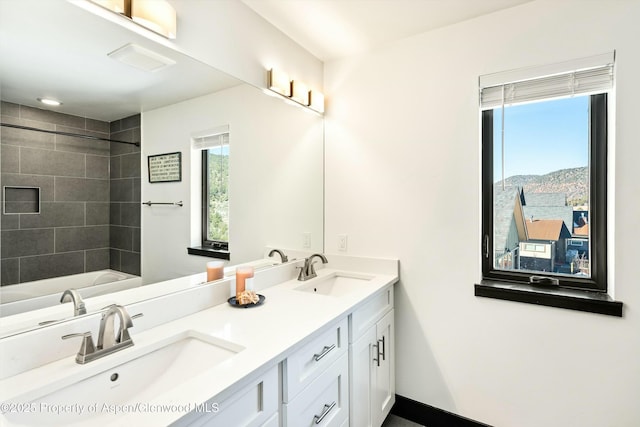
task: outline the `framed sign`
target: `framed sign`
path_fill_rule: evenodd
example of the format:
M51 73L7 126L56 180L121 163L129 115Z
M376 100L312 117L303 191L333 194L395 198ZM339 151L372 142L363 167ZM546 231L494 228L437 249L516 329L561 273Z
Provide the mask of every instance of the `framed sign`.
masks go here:
M149 182L151 183L166 182L174 182L181 181L181 152L176 152L172 153L168 153L148 156L148 166Z

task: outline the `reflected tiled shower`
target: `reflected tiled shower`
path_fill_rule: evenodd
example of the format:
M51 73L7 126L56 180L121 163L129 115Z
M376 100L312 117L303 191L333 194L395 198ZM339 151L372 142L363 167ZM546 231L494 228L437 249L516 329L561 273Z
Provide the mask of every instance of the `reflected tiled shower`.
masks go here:
M0 131L1 148L0 187L11 187L10 193L18 200L22 197L34 198L32 189L38 188L38 213L33 213L32 202L28 211L17 208L13 211L25 213L1 214L1 284L6 285L109 268L136 274L140 273L140 149L134 146L12 128L2 127ZM3 123L19 125L51 130L133 141L140 141L140 115L109 123L10 103L2 102L0 109Z

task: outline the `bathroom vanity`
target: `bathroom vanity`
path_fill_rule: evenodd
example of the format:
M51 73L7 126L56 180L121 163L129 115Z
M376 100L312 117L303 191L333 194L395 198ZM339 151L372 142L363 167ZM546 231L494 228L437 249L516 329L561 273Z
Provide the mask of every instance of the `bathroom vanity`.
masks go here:
M303 259L256 272L254 289L266 298L263 305L247 308L232 307L227 301L233 281L226 279L127 306L130 315L145 314L135 320L130 333L135 345L84 365L77 364L74 357L81 342L59 339L62 335L96 330L99 314L6 338L1 341L3 369L0 385L0 402L4 403L2 425L83 425L272 426L318 425L323 426L380 426L393 404L395 396L394 376L393 285L398 279L398 261L337 256L327 256L330 263L318 268L317 277L304 281L296 280L296 267L302 266ZM28 354L39 346L49 355L45 357Z

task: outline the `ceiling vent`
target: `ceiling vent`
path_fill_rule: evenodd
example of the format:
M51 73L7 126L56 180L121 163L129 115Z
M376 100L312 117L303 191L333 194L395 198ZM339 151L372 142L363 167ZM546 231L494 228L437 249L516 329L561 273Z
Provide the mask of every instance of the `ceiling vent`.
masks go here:
M175 64L175 61L150 50L135 44L128 44L108 54L108 56L128 65L148 72L156 72Z

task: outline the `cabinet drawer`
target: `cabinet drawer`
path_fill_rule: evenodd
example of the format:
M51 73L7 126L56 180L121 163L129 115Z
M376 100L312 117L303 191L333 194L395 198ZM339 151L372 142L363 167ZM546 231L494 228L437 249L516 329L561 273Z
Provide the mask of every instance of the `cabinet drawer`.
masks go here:
M278 394L278 367L275 366L253 383L239 390L221 401L217 401L214 397L205 407L215 409L199 417L201 412L198 408L178 421L174 426L189 426L226 427L230 426L239 427L252 427L278 425L278 407L279 403Z
M387 312L394 307L393 292L393 284L382 290L371 299L352 313L351 324L349 332L349 343L354 343L373 325Z
M321 333L310 341L300 349L287 358L284 364L284 383L283 398L284 402L289 402L343 354L346 354L348 345L347 338L348 322L346 317L339 324L335 325Z
M342 427L349 419L348 362L348 354L344 352L340 358L317 378L292 401L284 405L283 416L285 425L299 427Z

